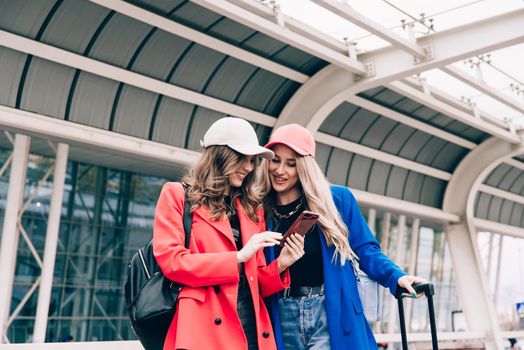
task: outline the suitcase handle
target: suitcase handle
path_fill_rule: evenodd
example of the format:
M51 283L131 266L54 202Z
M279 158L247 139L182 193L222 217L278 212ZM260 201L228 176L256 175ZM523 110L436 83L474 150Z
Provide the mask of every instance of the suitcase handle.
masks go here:
M434 308L433 301L433 296L435 293L433 284L429 282L426 283L414 284L411 286L416 290L417 294L423 292L427 298L428 304L428 310L430 322L430 326L432 342L432 346L433 350L438 350L438 343ZM402 345L402 350L408 350L407 336L403 303L403 298L402 293L410 294L405 288L398 286L395 294L395 298L397 299L399 310L399 316L400 326Z
M431 295L431 296L435 294L434 290L434 286L432 283L429 282L425 283L413 284L412 286L418 294L422 292L427 296ZM402 293L405 293L410 294L407 289L402 287L398 286L395 294L395 298L398 299L403 298Z

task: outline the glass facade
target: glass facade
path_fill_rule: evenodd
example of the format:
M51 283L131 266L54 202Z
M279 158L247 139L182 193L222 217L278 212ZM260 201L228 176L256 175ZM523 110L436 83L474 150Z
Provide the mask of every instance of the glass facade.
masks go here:
M517 305L524 303L524 239L510 236L504 236L496 233L486 232L480 232L477 241L484 268L486 272L490 295L495 303L500 325L502 329L510 331L515 330L524 329L524 312L517 313Z
M420 276L434 283L436 292L434 299L438 331L452 331L454 326L452 319L455 311L460 309L452 265L443 227L437 224L423 221L418 224L418 243L412 244L411 240L416 236L413 231L415 218L403 218L405 225L403 234L399 234L399 222L403 224L398 215L387 213L377 212L374 224L376 236L381 245L383 252L388 255L391 259L407 272L410 265L410 257L414 257L415 261L413 274ZM408 332L429 332L429 320L427 303L424 299L420 300L405 299L404 305L405 307ZM391 295L388 289L383 292L383 309L381 320L374 328L376 332L383 333L399 332L397 306L396 301ZM364 215L368 216L369 210L363 209ZM412 246L417 251L411 252Z
M133 339L124 304L123 287L127 271L127 262L138 247L145 244L152 236L152 225L155 205L164 179L125 172L74 162L68 162L62 213L47 331L46 342L71 340L84 341ZM32 252L36 252L42 258L44 246L50 196L52 191L52 175L41 181L52 165L53 160L45 157L30 155L26 185L25 200L31 199L22 217L22 226L29 240L20 237L11 308L11 313L18 313L8 330L9 341L18 343L31 341L33 331L38 289L32 293L40 274L40 267ZM8 174L4 174L0 181L0 197L4 205L7 193ZM10 154L11 150L1 150L0 156L3 160Z

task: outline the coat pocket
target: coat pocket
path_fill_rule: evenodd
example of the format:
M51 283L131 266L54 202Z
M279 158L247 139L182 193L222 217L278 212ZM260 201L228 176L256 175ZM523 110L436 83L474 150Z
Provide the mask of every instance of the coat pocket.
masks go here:
M207 290L207 288L193 288L185 286L181 290L178 297L179 301L181 299L188 298L193 299L200 302L204 302L206 298Z

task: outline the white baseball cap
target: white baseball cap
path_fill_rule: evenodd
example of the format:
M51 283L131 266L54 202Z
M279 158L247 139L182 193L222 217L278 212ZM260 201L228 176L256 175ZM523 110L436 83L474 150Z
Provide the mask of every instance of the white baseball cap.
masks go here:
M215 145L226 145L232 149L244 155L259 155L267 159L272 159L274 156L274 152L259 145L257 136L251 124L244 119L232 117L226 117L220 119L213 123L204 135L204 139L200 141L201 146L205 148Z

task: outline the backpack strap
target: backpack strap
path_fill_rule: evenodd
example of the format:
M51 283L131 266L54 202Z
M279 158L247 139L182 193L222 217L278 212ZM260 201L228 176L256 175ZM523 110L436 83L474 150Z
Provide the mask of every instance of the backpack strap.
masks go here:
M189 248L191 232L192 220L192 214L190 211L190 205L189 201L188 196L189 185L185 183L182 183L184 190L184 205L183 224L185 236L185 248Z

